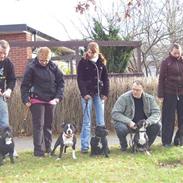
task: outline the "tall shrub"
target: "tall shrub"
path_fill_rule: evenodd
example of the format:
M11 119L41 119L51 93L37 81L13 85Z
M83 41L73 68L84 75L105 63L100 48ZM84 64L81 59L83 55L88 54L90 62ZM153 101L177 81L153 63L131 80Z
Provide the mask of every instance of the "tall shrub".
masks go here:
M101 51L109 62L108 61L107 67L109 72L114 73L123 73L125 70L127 66L132 52L132 48L126 47L112 47L108 46L110 47L101 47ZM93 19L94 25L94 27L92 31L91 31L93 39L98 40L114 40L114 41L118 40L122 40L122 39L119 35L119 31L120 29L114 25L112 21L108 21L108 27L107 29L103 26L101 22L100 22L95 19ZM125 39L127 39L126 37Z

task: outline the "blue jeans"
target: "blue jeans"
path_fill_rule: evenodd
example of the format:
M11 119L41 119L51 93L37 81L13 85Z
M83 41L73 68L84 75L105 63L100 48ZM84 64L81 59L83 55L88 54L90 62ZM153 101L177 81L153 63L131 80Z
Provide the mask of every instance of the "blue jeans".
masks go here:
M105 125L104 118L104 100L102 100L100 96L94 96L94 97L90 99L87 101L83 98L81 98L82 109L83 113L83 119L81 133L81 150L88 150L89 148L89 144L91 128L91 118L92 104L93 102L95 110L96 118L96 125L99 126L103 126Z
M8 110L8 106L6 102L6 100L5 102L2 96L0 96L0 127L5 127L9 126L9 117Z

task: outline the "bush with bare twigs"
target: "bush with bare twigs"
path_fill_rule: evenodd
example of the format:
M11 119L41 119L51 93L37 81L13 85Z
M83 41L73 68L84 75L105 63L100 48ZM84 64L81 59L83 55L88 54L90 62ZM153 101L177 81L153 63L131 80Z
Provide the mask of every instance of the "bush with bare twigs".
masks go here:
M80 95L77 84L76 78L65 78L65 96L63 101L58 105L57 104L55 119L53 125L53 129L54 133L58 133L60 129L60 124L65 121L70 121L76 123L79 130L81 129L82 113L80 99ZM23 119L26 117L26 107L22 104L21 100L20 91L20 80L19 80L14 91L12 98L8 102L9 106L10 118L10 123L13 129L14 135L31 135L32 133L31 115L29 111L26 120ZM106 102L105 113L106 125L108 129L112 130L113 128L111 121L111 111L114 104L118 97L123 93L130 89L133 81L137 79L136 77L122 77L119 76L115 77L110 77L110 94L108 99ZM155 96L156 96L157 84L157 78L152 78L142 77L144 78L138 78L144 80L145 91ZM93 120L93 127L95 123ZM95 115L93 111L93 115Z

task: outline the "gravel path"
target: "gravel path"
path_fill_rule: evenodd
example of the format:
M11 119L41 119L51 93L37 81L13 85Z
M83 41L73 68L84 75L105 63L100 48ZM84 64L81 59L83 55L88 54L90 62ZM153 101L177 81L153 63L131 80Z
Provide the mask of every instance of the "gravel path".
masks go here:
M14 137L15 144L15 148L17 152L30 151L34 150L33 149L33 147L32 136L28 137ZM107 136L109 146L115 145L119 145L119 141L115 133L111 134ZM80 139L78 135L77 140L77 149L80 149ZM157 144L161 143L161 141L160 137L157 137L156 142L155 140L155 144ZM55 137L54 136L52 145L54 145L55 141L56 141L57 137ZM128 138L129 140L129 135L127 136Z

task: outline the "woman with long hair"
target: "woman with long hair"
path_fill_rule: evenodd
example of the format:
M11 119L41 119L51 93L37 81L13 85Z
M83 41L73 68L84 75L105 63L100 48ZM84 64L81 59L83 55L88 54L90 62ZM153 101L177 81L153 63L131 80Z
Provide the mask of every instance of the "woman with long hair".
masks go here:
M105 126L104 111L104 104L106 99L107 99L109 92L109 83L108 74L106 66L106 60L102 54L99 49L99 45L95 42L90 42L88 45L87 50L83 57L80 61L78 65L77 72L77 79L79 88L81 95L81 101L83 113L83 117L81 133L81 152L83 153L87 153L89 148L89 143L91 127L91 116L92 104L93 102L95 110L96 118L96 125L99 126Z

